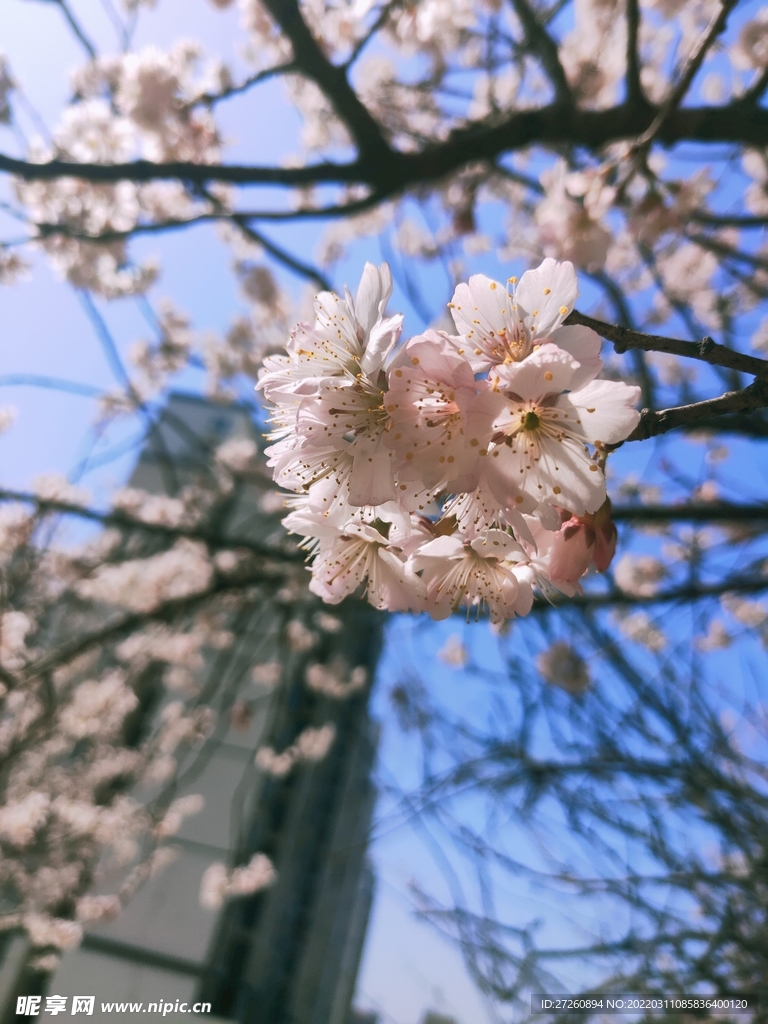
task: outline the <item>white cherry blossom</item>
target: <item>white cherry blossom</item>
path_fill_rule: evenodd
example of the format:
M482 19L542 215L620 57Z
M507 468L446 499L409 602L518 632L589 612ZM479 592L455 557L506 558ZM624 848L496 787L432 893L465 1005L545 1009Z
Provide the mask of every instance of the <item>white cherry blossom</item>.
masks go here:
M569 391L579 365L568 353L548 342L521 362L496 367L495 383L501 403L493 424L495 445L488 453L488 476L491 487L503 501L517 500L518 489L540 503L566 507L578 515L596 511L605 501L605 479L595 455L591 455L585 443L610 444L624 439L639 422L639 414L634 407L640 393L637 387L605 380L593 381L577 391Z
M412 569L399 559L393 551L388 550L385 537L371 526L351 522L330 542L321 540L318 554L313 565L313 576L310 589L330 603L338 603L366 582L368 601L377 608L403 611L419 607L423 594L423 585Z
M487 605L492 622L501 622L518 614L527 614L532 604L532 574L529 569L516 563L524 560L522 550L510 535L498 530L490 530L466 544L457 536L438 537L417 550L410 558L413 569L422 571L427 590L425 607L433 618L440 619L448 617L462 606L480 613Z

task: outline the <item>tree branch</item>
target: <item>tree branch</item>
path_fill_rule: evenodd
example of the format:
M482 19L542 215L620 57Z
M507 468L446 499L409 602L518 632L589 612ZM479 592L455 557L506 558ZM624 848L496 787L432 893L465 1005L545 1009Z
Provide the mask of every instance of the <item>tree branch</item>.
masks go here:
M627 37L626 60L627 69L626 76L626 89L627 101L631 104L638 104L644 100L640 77L639 44L640 13L638 0L627 0Z
M758 104L768 87L768 67L764 68L755 81L741 98L741 101L746 104Z
M720 34L725 30L730 12L736 5L739 0L723 0L720 10L711 21L695 49L690 55L677 83L665 101L651 124L638 141L637 149L647 149L650 144L659 134L667 119L683 100L706 55Z
M0 488L0 502L16 502L33 505L41 514L50 513L71 515L107 526L143 531L172 540L182 538L201 541L214 550L240 548L275 561L298 563L305 559L305 553L295 549L275 548L246 538L228 537L207 529L159 524L145 521L120 511L101 511L69 502L42 498L33 493Z
M695 212L689 215L693 222L714 226L720 226L724 227L731 226L747 229L753 229L762 228L768 225L768 216L737 215L719 214L700 212Z
M742 412L765 408L768 404L768 380L758 379L749 386L741 390L727 393L718 398L706 400L683 406L669 408L661 411L643 410L637 428L622 442L615 446L606 446L610 451L627 442L647 439L681 427L705 427L712 424L713 419L727 413Z
M259 71L236 85L232 85L218 93L207 93L199 95L188 103L187 108L202 104L210 107L222 101L243 93L255 86L274 77L300 71L295 61L289 61L281 65L278 65Z
M264 248L276 260L301 277L314 282L321 290L332 291L332 283L318 269L296 258L249 225L246 220L236 215L231 218L238 226L244 235Z
M733 577L711 584L686 584L649 595L630 594L617 590L613 590L606 593L587 593L564 599L555 605L542 598L535 599L533 607L539 611L557 610L561 611L566 607L593 608L616 606L643 606L681 602L689 602L699 599L722 596L727 593L758 593L768 590L768 577Z
M510 0L523 27L528 47L537 54L553 86L557 102L561 105L573 106L573 99L570 87L560 59L557 45L537 17L536 13L527 0Z
M501 155L538 144L556 148L563 145L577 145L596 151L613 142L638 136L648 125L659 108L651 106L638 109L625 103L605 110L572 110L565 119L560 103L532 110L515 111L505 121L487 120L454 131L444 142L434 143L415 153L397 153L387 166L374 166L359 159L345 164L328 161L301 167L201 164L180 161L164 163L142 160L111 164L99 164L54 160L37 163L0 154L0 170L30 181L71 177L92 182L113 183L125 180L140 182L175 179L199 185L218 180L237 185L276 185L290 188L323 184L364 184L372 186L382 201L411 187L436 182L471 162L493 161ZM706 143L734 143L761 148L768 134L768 109L761 106L745 106L736 103L723 107L686 107L670 112L657 136L668 147L684 141Z
M741 353L719 344L707 337L699 343L644 333L604 322L575 310L566 318L565 323L583 325L591 328L602 337L612 342L617 353L621 354L630 349L661 352L698 360L709 364L743 372L761 378L768 377L768 361Z
M75 658L96 647L101 647L134 630L144 627L148 622L173 620L176 616L189 612L202 603L221 594L234 594L247 591L251 588L266 581L265 574L259 573L246 580L229 581L217 578L213 584L204 590L183 597L168 599L149 611L133 612L90 633L74 637L43 656L40 661L27 664L20 674L27 681L55 670L58 666L69 663Z
M358 40L349 56L343 65L346 71L352 66L368 43L384 26L395 8L403 4L405 0L391 0L383 5L376 19L362 38Z
M747 522L768 523L768 505L748 505L725 502L702 503L664 506L666 505L614 505L611 510L611 518L615 521L646 523L684 522L719 523L743 523Z
M768 260L759 256L736 249L716 238L698 233L686 232L685 237L695 244L721 257L741 262L754 269L768 271Z
M127 180L142 182L161 180L181 180L196 184L218 181L239 185L258 184L277 184L293 188L323 183L344 184L366 181L358 162L339 164L328 162L300 167L262 167L247 165L228 165L204 164L181 161L159 163L142 159L125 163L102 164L80 163L55 159L38 163L17 159L0 153L0 169L29 181L71 177L92 182L111 183Z
M355 142L362 162L369 167L369 171L376 177L383 173L397 160L397 155L390 147L383 135L381 127L361 101L348 81L345 68L334 65L328 60L303 19L297 0L262 0L263 5L291 43L295 60L301 68L301 74L314 81L331 103Z
M109 231L93 234L80 231L66 224L44 223L31 222L40 237L63 236L81 241L105 244L127 240L134 236L161 233L168 231L180 230L202 224L236 219L240 222L260 221L275 222L290 222L320 219L340 219L358 214L374 207L381 201L381 197L374 193L362 199L335 206L289 210L219 211L202 213L192 217L137 224L132 228L122 231Z

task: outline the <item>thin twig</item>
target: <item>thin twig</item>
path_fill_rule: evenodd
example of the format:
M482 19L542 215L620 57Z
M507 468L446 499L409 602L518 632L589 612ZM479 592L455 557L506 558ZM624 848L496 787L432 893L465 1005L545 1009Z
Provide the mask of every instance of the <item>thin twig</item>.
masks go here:
M202 104L210 107L220 102L245 92L253 87L274 77L300 71L297 61L292 60L283 64L264 69L252 75L236 85L232 85L218 93L205 93L197 96L186 104L187 109Z
M181 230L201 224L231 220L246 221L289 222L322 219L343 219L371 209L381 201L381 197L374 193L364 198L336 206L290 210L239 211L231 212L224 209L200 214L189 218L171 219L150 223L141 223L123 231L107 231L95 234L80 231L66 224L38 223L33 225L39 237L62 236L95 243L110 243L127 240L136 235L157 234L167 231ZM19 243L25 245L28 239Z
M316 268L304 262L293 256L289 252L268 239L259 231L250 226L247 221L236 215L231 218L249 239L260 245L275 259L297 275L313 282L323 291L332 291L332 285L329 279Z
M695 49L691 54L677 82L649 127L638 140L636 146L638 150L647 150L651 143L659 134L669 116L682 102L693 80L711 47L719 36L725 30L730 13L739 0L724 0L718 13L714 16Z
M343 66L347 70L353 65L363 50L374 36L383 28L390 15L395 8L403 4L405 0L390 0L390 2L385 4L381 9L376 19L364 36L356 43L349 56Z
M97 58L97 51L77 21L65 0L40 0L40 2L52 3L60 8L73 33L93 61Z
M538 55L554 89L557 102L562 105L573 106L573 96L559 55L558 46L539 20L536 13L527 0L510 0L522 25L528 48Z

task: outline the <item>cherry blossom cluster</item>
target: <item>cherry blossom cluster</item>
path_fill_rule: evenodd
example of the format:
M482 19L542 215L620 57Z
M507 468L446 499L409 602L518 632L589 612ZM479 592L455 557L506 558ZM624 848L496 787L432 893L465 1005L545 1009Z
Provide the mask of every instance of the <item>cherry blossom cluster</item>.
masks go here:
M538 267L503 285L479 274L457 287L450 306L457 334L428 330L399 345L403 317L385 312L393 289L389 266L366 265L356 296L321 293L315 301L316 322L296 325L284 354L266 357L259 387L271 409L274 428L268 455L276 483L296 493L284 523L313 555L311 591L335 604L364 585L369 602L380 609L422 611L439 620L463 606L479 614L485 606L496 623L530 611L534 588L574 595L590 566L606 570L617 545L604 476L605 448L626 438L638 423L638 387L601 378L600 339L589 327L563 325L579 293L573 264L547 259Z
M177 832L184 818L201 810L202 798L192 794L170 800L170 784L184 758L210 735L216 712L196 696L208 653L229 647L234 638L226 628L226 610L207 604L188 622L154 622L143 615L176 597L203 592L215 570L200 544L166 550L138 559L120 530L106 530L84 545L65 548L40 544L41 517L20 504L0 504L0 574L5 600L0 609L0 759L4 765L0 789L0 884L6 897L0 912L0 930L24 928L33 944L35 969L52 970L57 951L79 944L83 922L113 918L146 878L160 870L174 854L166 841ZM186 508L163 507L155 497L133 489L116 505L133 510L138 521L185 521ZM121 610L135 614L133 628L110 643L85 644L73 655L65 654L68 635L97 636ZM161 708L139 739L131 733L140 703L141 683L151 672ZM89 495L50 473L36 482L40 499L85 504ZM115 892L96 896L88 893L95 881L115 884L114 869L120 873Z

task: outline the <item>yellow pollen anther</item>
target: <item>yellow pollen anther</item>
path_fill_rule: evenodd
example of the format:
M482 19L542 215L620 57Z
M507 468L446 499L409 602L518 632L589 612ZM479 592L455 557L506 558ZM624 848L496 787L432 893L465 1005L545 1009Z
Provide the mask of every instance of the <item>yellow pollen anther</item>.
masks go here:
M543 291L544 295L547 295L551 293L551 289L547 287Z
M553 379L553 375L551 371L546 371L544 375L544 377L546 381L550 381Z
M565 316L568 312L568 307L562 305L559 309L560 314Z

